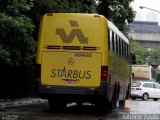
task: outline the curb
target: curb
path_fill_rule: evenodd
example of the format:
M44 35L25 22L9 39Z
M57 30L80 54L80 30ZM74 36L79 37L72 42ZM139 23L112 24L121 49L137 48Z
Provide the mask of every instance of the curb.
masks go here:
M25 98L23 99L19 99L12 101L8 101L0 102L0 110L4 109L5 108L17 107L22 106L36 104L46 104L48 101L46 99L36 98Z

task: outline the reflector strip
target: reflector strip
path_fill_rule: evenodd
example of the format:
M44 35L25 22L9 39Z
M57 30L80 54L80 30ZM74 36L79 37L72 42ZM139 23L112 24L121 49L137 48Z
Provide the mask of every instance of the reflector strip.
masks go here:
M70 50L92 50L93 51L100 50L100 47L92 47L78 46L58 46L50 45L46 45L42 48L51 49L57 49Z
M56 46L46 45L48 46L44 46L44 48L51 49L61 49L61 46Z
M83 47L83 50L98 50L98 48L96 47Z
M81 47L79 46L63 46L63 49L68 50L81 50Z

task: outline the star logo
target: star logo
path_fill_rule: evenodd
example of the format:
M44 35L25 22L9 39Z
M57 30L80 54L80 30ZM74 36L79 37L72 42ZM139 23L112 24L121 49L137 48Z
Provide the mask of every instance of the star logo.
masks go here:
M75 62L73 58L69 58L68 60L68 64L73 65Z

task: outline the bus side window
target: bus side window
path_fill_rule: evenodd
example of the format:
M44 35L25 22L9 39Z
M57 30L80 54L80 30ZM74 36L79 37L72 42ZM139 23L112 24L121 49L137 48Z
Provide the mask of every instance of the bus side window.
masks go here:
M112 31L112 45L113 51L115 51L114 40L114 33Z
M129 61L129 45L127 43L127 58Z
M128 55L129 49L128 48L128 44L126 44L126 58L128 61Z
M114 51L116 54L116 36L117 36L114 32L114 49L115 47Z
M117 34L116 37L116 53L119 54L119 47L118 38L119 38Z
M110 29L110 49L113 50L112 39L112 31Z
M123 57L123 39L121 42L121 52L122 52L121 56Z
M124 57L127 58L127 45L125 41L124 44Z
M122 46L121 42L121 38L119 36L119 54L121 57L122 54L122 52L121 49L122 48L121 44Z
M125 51L126 53L125 46L125 42L123 40L123 56L125 59Z
M110 46L110 50L113 50L112 45L112 31L113 30L109 29L109 41L110 45L108 46Z
M110 51L110 29L108 29L108 47Z

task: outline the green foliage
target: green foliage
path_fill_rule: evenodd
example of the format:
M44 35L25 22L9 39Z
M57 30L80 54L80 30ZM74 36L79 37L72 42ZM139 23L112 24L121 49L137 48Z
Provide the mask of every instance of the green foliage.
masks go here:
M131 51L136 57L136 63L139 64L144 64L145 62L145 58L143 57L144 55L143 56L145 49L146 48L141 47L136 41L130 38L130 41Z
M148 49L141 46L134 40L130 38L130 40L131 52L136 55L137 64L144 64L146 63L150 65L156 65L160 64L160 48L152 48Z
M0 0L0 24L1 22L0 31L0 64L21 65L25 65L32 64L35 56L35 50L36 44L34 40L34 39L37 40L40 18L43 14L54 12L52 13L59 12L67 12L82 13L80 12L86 13L90 13L95 12L95 1L93 0L73 0L61 0L4 0Z
M157 74L160 74L160 70L156 70Z
M0 42L0 64L7 64L19 66L20 65L27 65L32 64L34 57L35 47L35 43L33 39L32 34L34 29L34 25L32 23L31 19L25 16L25 13L29 10L30 10L32 6L31 2L27 3L27 0L20 0L22 1L16 0L8 0L4 1L0 0L0 24L1 22L0 31L0 37L1 35Z
M0 24L1 22L0 31L0 64L21 65L27 65L32 63L34 59L35 51L36 44L34 40L37 40L39 26L40 18L43 14L48 13L57 13L61 12L70 13L95 13L96 9L95 0L40 0L0 0ZM125 31L127 26L126 23L129 23L133 21L134 13L132 9L129 5L132 0L101 0L102 2L98 7L98 13L105 15L108 19L112 21L117 25L120 30Z
M134 0L100 0L100 4L99 4L97 9L98 13L103 15L108 19L114 23L119 29L121 31L126 34L127 34L128 28L128 23L132 23L135 16L135 14L131 6L130 7L130 3Z
M30 14L30 18L33 20L34 24L36 27L34 35L34 38L37 39L39 27L39 24L41 16L45 14L46 13L91 13L95 12L95 6L96 8L95 1L96 0L73 0L75 1L71 0L34 0L34 7L32 9L32 13Z
M46 13L91 13L95 12L95 0L74 0L74 3L73 0L36 0L34 1L34 5L33 12L37 14L35 14L38 20L40 17L40 16L44 15Z
M150 55L149 64L154 65L159 65L160 63L160 48L154 48L149 51L151 51L149 57Z

